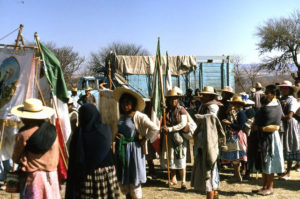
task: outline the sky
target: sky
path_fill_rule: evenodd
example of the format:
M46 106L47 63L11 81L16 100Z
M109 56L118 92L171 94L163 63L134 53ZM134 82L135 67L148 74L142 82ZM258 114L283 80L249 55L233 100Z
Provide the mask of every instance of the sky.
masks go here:
M149 51L153 56L156 52L157 38L160 37L162 55L167 50L170 56L181 55L212 56L227 55L238 55L242 57L242 62L247 64L260 62L261 58L257 49L259 39L256 35L257 27L262 25L270 18L288 17L295 11L300 9L300 0L0 0L0 39L7 34L19 27L20 23L24 25L23 34L26 42L34 42L34 33L37 32L42 42L54 42L58 47L65 46L71 46L88 60L91 52L95 52L115 41L140 45ZM17 31L15 33L0 41L3 44L12 44L17 36Z

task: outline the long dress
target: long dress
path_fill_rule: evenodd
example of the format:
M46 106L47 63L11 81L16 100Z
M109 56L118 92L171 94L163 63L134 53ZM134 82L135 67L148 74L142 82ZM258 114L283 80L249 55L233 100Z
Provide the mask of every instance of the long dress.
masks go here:
M117 172L118 178L121 184L123 185L127 185L132 184L135 186L137 186L141 184L146 182L145 156L142 151L142 147L138 141L138 133L135 127L135 125L133 121L133 117L128 117L122 116L119 121L118 126L118 130L124 137L128 139L133 138L133 141L126 144L125 155L125 165L121 165L120 161L119 163L118 161L117 168ZM121 149L117 148L117 152Z
M289 119L291 120L285 121L284 122L284 130L283 143L285 155L285 160L290 161L300 161L300 131L299 126L300 128L299 122L294 118ZM283 111L285 115L289 114L289 112L291 112L295 113L299 107L299 104L296 99L292 96L287 96L281 100Z
M228 151L222 151L221 155L222 159L223 162L240 160L247 161L246 149L247 147L247 136L244 132L243 129L247 118L245 112L242 110L238 110L236 120L230 125L231 129L232 130L226 131L226 139L227 143L226 144L228 148Z
M260 156L261 168L259 168L262 172L266 174L279 173L284 173L284 167L283 148L278 131L271 132L268 133L260 131L258 133L259 140L258 138L258 151L260 151L259 156ZM282 115L281 106L277 100L273 100L268 104L264 107L259 110L256 116L256 124L260 127L259 129L263 128L263 127L271 124L280 126L280 122ZM276 115L272 114L276 111Z

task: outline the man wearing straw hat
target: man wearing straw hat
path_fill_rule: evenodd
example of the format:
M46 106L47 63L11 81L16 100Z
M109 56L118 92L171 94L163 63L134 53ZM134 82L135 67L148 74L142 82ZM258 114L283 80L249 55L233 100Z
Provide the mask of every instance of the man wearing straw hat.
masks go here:
M23 105L13 107L11 113L21 118L24 125L19 131L19 133L16 137L16 142L12 158L13 158L14 162L18 163L22 172L24 173L23 183L20 183L20 197L26 199L37 199L42 197L45 199L60 199L59 183L58 182L57 169L59 158L59 146L57 137L56 128L46 120L54 114L54 110L49 107L43 106L41 101L39 99L31 98L32 99L27 99Z
M207 198L216 198L218 195L217 189L219 188L219 177L217 165L217 159L219 152L219 144L221 145L220 148L226 149L225 142L225 134L223 130L220 122L217 117L218 112L219 108L222 104L215 99L218 95L214 92L214 88L210 86L206 86L200 94L202 95L201 100L202 103L199 110L198 114L195 115L198 125L198 129L197 134L194 134L194 164L192 172L191 182L191 186L200 191L206 191Z
M73 102L73 107L78 110L79 108L79 106L78 102L79 98L77 94L77 88L72 88L71 91L71 95L69 99L70 99L69 102L73 101L71 102Z
M166 97L166 103L167 107L166 112L166 121L167 127L162 127L162 132L168 134L167 138L168 144L168 156L167 158L166 148L165 144L162 145L162 149L160 159L161 157L161 164L162 168L167 168L167 161L169 158L169 163L171 178L171 185L177 185L176 172L178 169L180 176L182 182L181 189L186 190L186 162L187 152L188 140L182 137L181 133L188 133L189 129L188 124L188 117L187 112L184 107L180 106L178 100L180 96L175 88L172 89L168 91ZM165 136L162 136L162 143L165 143Z
M94 104L96 106L97 106L97 102L94 96L94 95L91 94L92 87L91 89L91 87L87 87L86 89L85 87L85 95L81 96L79 100L78 101L79 104L82 105L87 103Z

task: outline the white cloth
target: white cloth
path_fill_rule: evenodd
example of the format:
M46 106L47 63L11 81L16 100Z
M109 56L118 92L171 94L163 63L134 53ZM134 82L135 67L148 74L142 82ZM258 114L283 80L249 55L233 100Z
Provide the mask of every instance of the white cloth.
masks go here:
M142 136L150 140L151 141L156 138L159 133L160 129L159 125L158 127L154 122L153 123L147 115L138 111L137 110L133 118L136 129L139 133Z
M72 100L73 106L73 107L77 109L78 110L80 106L77 101L79 100L79 98L76 94L76 96L70 96L70 103Z

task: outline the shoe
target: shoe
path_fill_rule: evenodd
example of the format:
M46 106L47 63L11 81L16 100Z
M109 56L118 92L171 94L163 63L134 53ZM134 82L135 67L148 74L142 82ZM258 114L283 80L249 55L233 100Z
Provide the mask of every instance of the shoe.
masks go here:
M187 187L185 182L183 182L181 186L182 191L183 190L187 190Z
M269 190L262 190L257 193L259 195L266 196L273 195L274 192Z
M170 182L170 185L173 186L177 185L177 182ZM167 181L167 186L169 184Z
M291 177L286 175L283 176L279 178L286 181L291 179Z
M261 189L258 189L252 190L252 193L257 193L261 191L263 191L262 187Z

